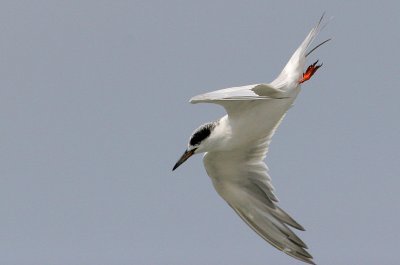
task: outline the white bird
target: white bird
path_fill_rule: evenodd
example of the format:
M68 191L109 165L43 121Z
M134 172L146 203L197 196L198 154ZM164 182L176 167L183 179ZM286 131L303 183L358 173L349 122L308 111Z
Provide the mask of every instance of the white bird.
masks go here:
M277 78L269 84L257 84L224 89L196 96L191 99L190 103L213 103L222 105L228 114L216 121L205 124L196 129L190 138L187 149L172 169L174 170L194 154L205 153L203 158L204 166L217 192L252 229L264 239L278 249L295 258L310 264L315 264L311 255L306 251L307 246L288 226L304 231L303 227L292 218L277 205L278 200L274 192L267 166L264 161L271 138L300 91L301 84L309 79L321 65L317 65L318 61L310 65L303 75L307 55L331 39L326 40L307 53L310 45L322 28L323 15L318 23L310 32L292 56L287 64Z

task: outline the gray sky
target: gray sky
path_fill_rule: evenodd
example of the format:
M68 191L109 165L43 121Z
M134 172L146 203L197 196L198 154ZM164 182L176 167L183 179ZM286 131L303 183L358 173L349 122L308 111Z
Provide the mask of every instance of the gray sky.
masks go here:
M226 87L272 81L323 12L335 17L319 36L319 41L333 36L332 41L314 53L311 60L319 59L325 64L312 80L306 83L301 94L274 137L267 160L281 206L308 230L299 234L319 264L397 264L400 235L398 228L400 215L399 116L400 6L397 1L255 1L238 2L228 1L48 1L1 1L0 17L0 264L50 264L54 265L77 264L160 264L301 264L267 244L245 225L215 192L203 168L201 156L194 157L172 173L171 168L185 148L190 134L199 125L224 115L223 109L213 105L190 105L187 101L191 96Z

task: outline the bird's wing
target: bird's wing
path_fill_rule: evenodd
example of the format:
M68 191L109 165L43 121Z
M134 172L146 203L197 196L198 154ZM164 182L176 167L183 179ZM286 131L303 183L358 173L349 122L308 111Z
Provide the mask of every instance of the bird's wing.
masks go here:
M190 103L196 104L197 103L213 103L218 104L224 107L230 116L240 109L240 105L250 101L268 100L275 99L286 99L291 97L291 94L267 84L255 84L245 86L228 88L215 91L196 96L190 99Z
M300 45L293 54L288 62L278 77L269 84L259 84L223 89L193 97L190 101L192 103L213 103L221 105L225 108L229 116L232 116L245 102L259 100L282 99L294 97L297 95L296 91L300 86L299 80L302 76L306 61L306 57L315 49L325 42L322 43L307 53L307 51L313 41L321 30L326 24L322 23L324 15L323 15L316 26L312 29Z
M274 193L274 189L272 185L267 166L263 161L267 152L270 136L255 142L245 149L240 149L228 152L210 152L206 153L203 160L206 171L211 178L215 188L220 195L249 226L264 239L280 250L293 257L308 263L313 264L312 257L306 250L307 246L287 225L304 231L304 228L293 219L277 205L278 200Z
M255 85L250 85L238 87L233 87L219 90L211 92L196 96L190 99L190 103L195 103L208 102L215 103L215 101L233 101L250 100L254 100L274 98L284 97L284 91L273 87L267 84L253 84Z

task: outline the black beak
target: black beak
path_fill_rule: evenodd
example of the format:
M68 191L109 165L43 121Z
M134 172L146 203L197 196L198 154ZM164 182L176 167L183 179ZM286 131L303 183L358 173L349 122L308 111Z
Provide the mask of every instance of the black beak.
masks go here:
M185 151L181 157L174 166L172 170L173 171L177 168L183 163L190 157L193 155L196 149L194 149L189 151L187 150Z

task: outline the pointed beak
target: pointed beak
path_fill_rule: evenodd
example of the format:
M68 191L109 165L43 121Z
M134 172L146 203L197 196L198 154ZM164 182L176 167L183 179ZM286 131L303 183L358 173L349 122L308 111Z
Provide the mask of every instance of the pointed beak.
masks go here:
M187 159L193 155L196 149L194 149L189 151L187 150L185 151L181 157L174 166L172 170L173 171L186 161Z

